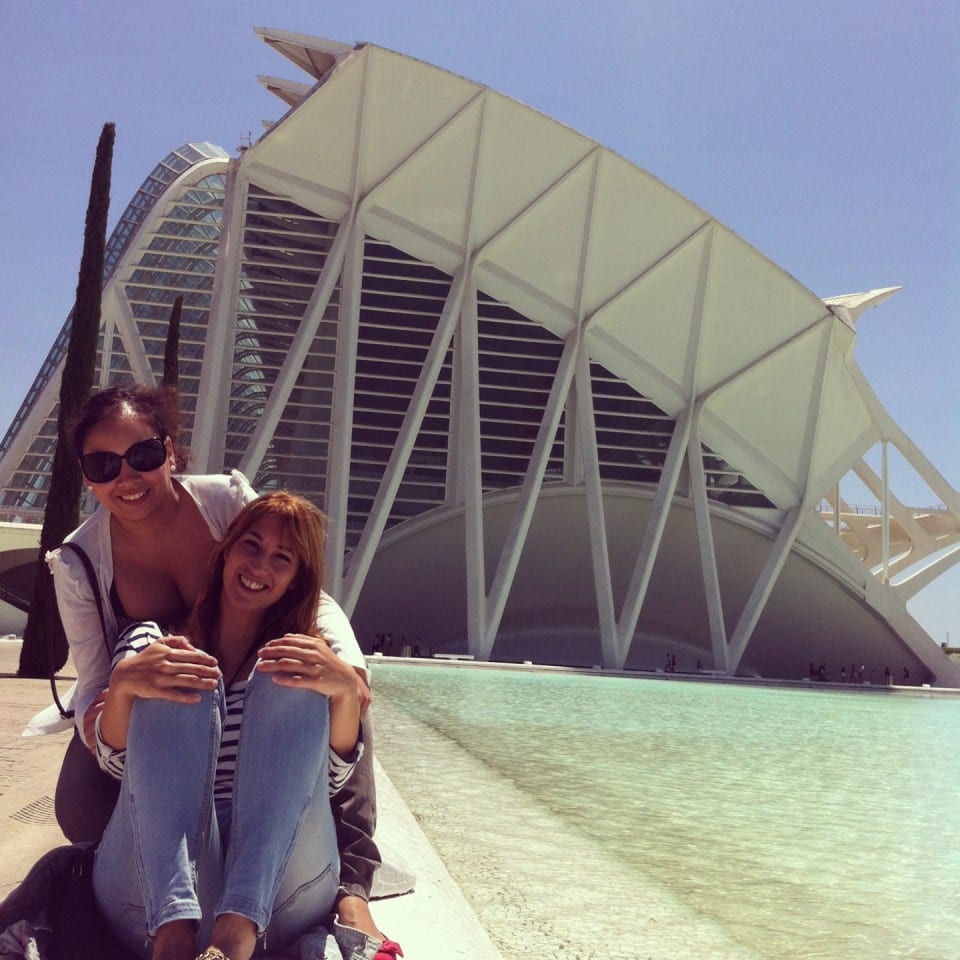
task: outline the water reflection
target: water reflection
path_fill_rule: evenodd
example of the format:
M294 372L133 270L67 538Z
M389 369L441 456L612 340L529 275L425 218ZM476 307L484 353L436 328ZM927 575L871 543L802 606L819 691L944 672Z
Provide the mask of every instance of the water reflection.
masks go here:
M495 858L507 890L521 886L550 928L542 933L578 946L580 956L867 958L960 956L960 787L955 758L960 736L960 701L952 700L570 675L463 670L378 664L375 668L379 755L447 862L456 860L467 894L490 899L490 883L470 857ZM644 932L635 954L596 945L596 917L567 903L570 889L605 889L618 914L608 925L621 938ZM580 843L593 867L571 873L557 864ZM522 919L522 907L501 899L496 908ZM657 916L658 929L636 910L638 901ZM654 940L669 953L643 953ZM694 943L670 938L695 931ZM537 830L515 828L533 817ZM513 850L508 859L502 848L506 835ZM457 778L472 778L469 791Z

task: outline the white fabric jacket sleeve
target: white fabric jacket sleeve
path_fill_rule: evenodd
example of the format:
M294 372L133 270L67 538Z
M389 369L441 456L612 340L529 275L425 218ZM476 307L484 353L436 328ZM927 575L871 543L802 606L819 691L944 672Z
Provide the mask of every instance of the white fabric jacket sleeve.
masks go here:
M69 559L58 549L47 554L47 561L54 579L58 608L69 643L71 655L78 679L76 695L74 703L76 724L81 736L83 732L82 718L94 700L108 685L111 665L106 643L112 638L104 638L100 620L89 582L80 560L72 554Z
M329 643L334 653L355 668L363 672L365 678L369 681L369 677L365 657L361 650L352 627L345 613L336 601L325 592L322 592L317 618L317 626L323 636Z
M222 540L228 526L244 506L257 498L257 494L244 475L235 469L228 475L179 475L178 480L194 501L216 541Z
M364 751L364 746L362 739L358 739L357 745L349 758L341 758L331 746L329 750L328 771L328 789L331 796L337 794L346 784L352 775Z

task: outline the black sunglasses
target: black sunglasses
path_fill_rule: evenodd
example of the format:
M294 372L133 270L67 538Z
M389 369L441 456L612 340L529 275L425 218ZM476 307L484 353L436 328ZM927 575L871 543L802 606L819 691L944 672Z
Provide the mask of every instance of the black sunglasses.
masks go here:
M168 456L164 439L158 436L140 441L134 444L122 455L108 451L101 451L85 454L80 457L80 463L84 476L92 483L108 483L120 475L123 460L127 462L131 468L141 473L151 472L162 466Z

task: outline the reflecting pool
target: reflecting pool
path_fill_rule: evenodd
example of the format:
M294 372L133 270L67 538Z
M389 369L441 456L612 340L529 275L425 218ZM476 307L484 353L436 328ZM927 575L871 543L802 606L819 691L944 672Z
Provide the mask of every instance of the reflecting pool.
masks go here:
M960 957L960 700L909 695L706 683L588 675L374 663L376 753L507 959L534 956L606 960L616 958L822 958L858 960L903 957L943 960Z

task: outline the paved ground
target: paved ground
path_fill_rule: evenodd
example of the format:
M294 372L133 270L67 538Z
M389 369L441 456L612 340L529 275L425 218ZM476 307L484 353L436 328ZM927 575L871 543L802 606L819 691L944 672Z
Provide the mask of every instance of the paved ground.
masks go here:
M46 849L66 842L56 823L53 807L53 791L63 753L70 736L69 731L49 736L24 738L20 734L32 715L52 702L49 681L15 678L21 644L0 639L0 821L2 825L2 859L0 863L0 896L5 896ZM69 686L69 682L60 682L61 693Z
M53 798L57 775L70 732L26 738L21 735L32 715L52 703L49 682L15 677L21 644L0 638L0 866L0 899L8 893L46 850L65 842L54 817ZM444 960L500 960L500 955L387 776L377 767L379 834L386 861L405 868L417 876L415 893L375 902L372 912L383 930L403 946L407 960L436 960L440 943ZM72 679L70 663L63 671L59 689L63 694Z

